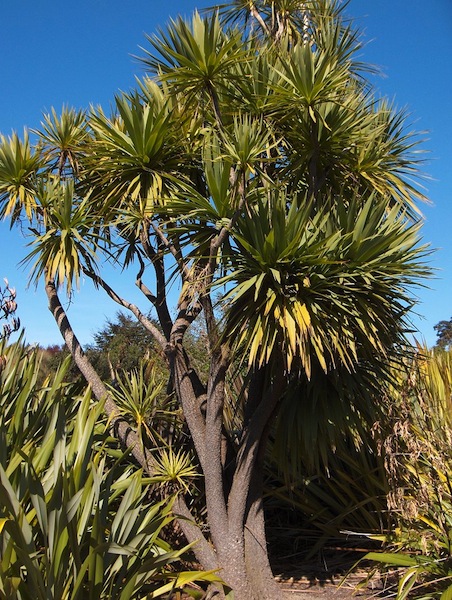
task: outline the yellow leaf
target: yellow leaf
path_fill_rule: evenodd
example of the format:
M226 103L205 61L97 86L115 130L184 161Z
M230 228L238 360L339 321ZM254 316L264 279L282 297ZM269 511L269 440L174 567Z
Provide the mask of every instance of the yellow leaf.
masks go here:
M286 358L287 360L287 367L288 371L290 371L292 362L293 360L293 355L289 347Z
M300 353L303 366L308 380L310 380L311 376L311 360L309 352L306 351L306 347L304 345Z
M323 345L321 341L317 336L313 336L311 339L317 358L321 366L325 373L327 372L327 366L325 358L324 353Z
M0 533L2 532L5 525L9 520L10 519L4 518L0 518Z
M293 306L294 307L294 311L296 315L299 326L302 330L308 329L311 323L310 315L308 309L307 311L306 305L299 302L295 302Z
M271 290L267 290L267 301L266 303L264 312L264 316L268 315L274 303L276 298L276 294ZM275 312L276 314L276 310L275 308Z
M440 598L440 600L452 600L452 585L450 585L442 594Z
M263 335L263 333L262 328L258 328L254 336L253 343L252 341L250 352L249 363L250 365L256 362L257 355L258 351Z
M288 311L285 311L285 317L286 331L288 335L290 346L294 354L296 351L296 325L295 321L292 316Z

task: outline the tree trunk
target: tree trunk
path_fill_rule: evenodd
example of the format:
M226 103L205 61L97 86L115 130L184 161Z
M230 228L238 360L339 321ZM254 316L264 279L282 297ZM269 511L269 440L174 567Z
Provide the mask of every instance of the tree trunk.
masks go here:
M268 385L256 385L254 389L260 397L249 397L247 402L256 409L246 420L246 424L239 446L234 476L227 502L227 524L218 522L218 515L213 519L208 511L208 520L213 529L212 536L217 552L221 575L234 591L234 600L279 600L281 592L273 577L268 557L262 499L263 491L263 469L265 446L270 421L278 404L284 378L282 371L272 377L267 373L259 373L259 384L265 379ZM205 480L206 489L209 485L210 472L207 468Z
M219 574L234 591L234 600L280 600L281 594L279 587L274 579L269 562L265 537L264 522L257 510L248 520L242 535L239 539L229 536L223 543L221 548L217 548L220 568ZM253 531L246 530L252 526Z
M265 527L265 519L263 502L264 484L264 474L265 454L270 426L274 414L277 409L275 405L261 435L258 453L250 481L249 488L247 511L247 516L244 530L245 540L245 554L247 570L252 588L258 591L261 600L273 600L279 598L281 593L278 585L274 578L268 555L268 548ZM262 399L263 388L258 385L259 394ZM280 396L277 392L278 385L275 381L275 395Z
M259 591L259 597L263 600L275 600L280 598L280 589L274 578L268 555L268 548L265 527L265 520L263 502L263 450L256 463L250 485L249 501L249 508L244 532L245 538L245 555L247 571L253 589Z
M204 475L207 492L207 506L211 541L207 540L181 496L175 500L174 512L188 541L194 543L193 550L202 566L208 570L218 570L218 574L234 592L234 600L280 600L280 591L273 578L268 558L262 502L262 478L263 456L267 428L279 398L280 375L276 377L267 388L264 384L265 374L259 373L258 385L252 386L249 409L236 459L232 485L226 483L226 468L222 461L222 419L227 362L218 353L216 359L212 359L208 390L204 388L191 368L181 342L186 323L179 319L173 330L177 335L166 347L176 391L187 421ZM50 310L76 363L98 399L105 400L105 408L110 417L114 434L128 447L132 446L132 453L140 465L150 472L151 462L135 433L119 416L119 410L84 353L71 327L53 282L47 280L46 287ZM217 590L220 599L222 593Z

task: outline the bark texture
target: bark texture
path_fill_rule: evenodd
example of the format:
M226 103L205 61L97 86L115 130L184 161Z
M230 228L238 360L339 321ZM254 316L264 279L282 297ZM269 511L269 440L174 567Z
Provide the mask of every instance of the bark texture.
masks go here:
M227 372L230 365L227 349L221 346L215 327L212 307L204 302L205 313L211 320L208 326L210 345L210 369L207 387L203 385L191 365L183 345L185 333L202 308L201 304L188 312L187 303L181 302L178 315L167 334L167 342L158 330L154 332L158 343L165 348L172 384L184 413L204 477L205 486L208 532L197 522L181 493L175 501L174 511L181 528L189 542L194 543L193 549L198 560L206 570L217 570L229 588L234 589L234 600L278 600L280 591L273 578L268 556L262 500L263 482L263 458L268 427L279 400L283 378L282 372L271 377L262 370L254 374L249 390L243 430L238 443L232 451L224 452L225 446L231 445L224 433L224 410ZM151 474L152 470L151 458L130 425L120 418L120 412L108 390L85 355L62 306L54 283L47 280L46 289L50 309L76 364L91 387L96 398L105 402L105 410L110 419L112 432L125 447L131 448L135 460ZM113 299L133 312L146 327L146 320L136 308L115 295L103 281L96 281ZM221 598L221 590L215 589L216 596Z

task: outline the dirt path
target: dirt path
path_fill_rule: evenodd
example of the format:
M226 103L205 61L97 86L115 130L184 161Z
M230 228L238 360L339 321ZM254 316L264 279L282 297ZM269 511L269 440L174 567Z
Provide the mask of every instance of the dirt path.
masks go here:
M366 585L359 586L365 579L367 574L362 568L349 573L344 580L345 571L332 573L314 574L307 575L296 571L291 574L277 575L276 579L281 585L281 599L288 600L330 600L350 600L354 598L369 600L383 599L393 596L388 590L385 592L382 588L382 582L377 576Z
M358 590L355 585L346 582L342 585L331 583L321 585L318 583L313 583L307 581L287 582L281 583L282 598L285 600L327 600L349 600L353 598L369 599L374 598L385 598L380 594L370 589Z

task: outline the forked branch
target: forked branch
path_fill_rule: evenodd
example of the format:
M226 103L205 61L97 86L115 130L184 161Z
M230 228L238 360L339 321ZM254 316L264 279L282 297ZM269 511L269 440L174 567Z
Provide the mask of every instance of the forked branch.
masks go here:
M83 269L84 274L90 278L91 278L94 283L105 291L111 299L134 314L137 319L154 338L163 350L165 349L167 341L161 332L140 310L137 306L121 297L98 275L87 269Z

